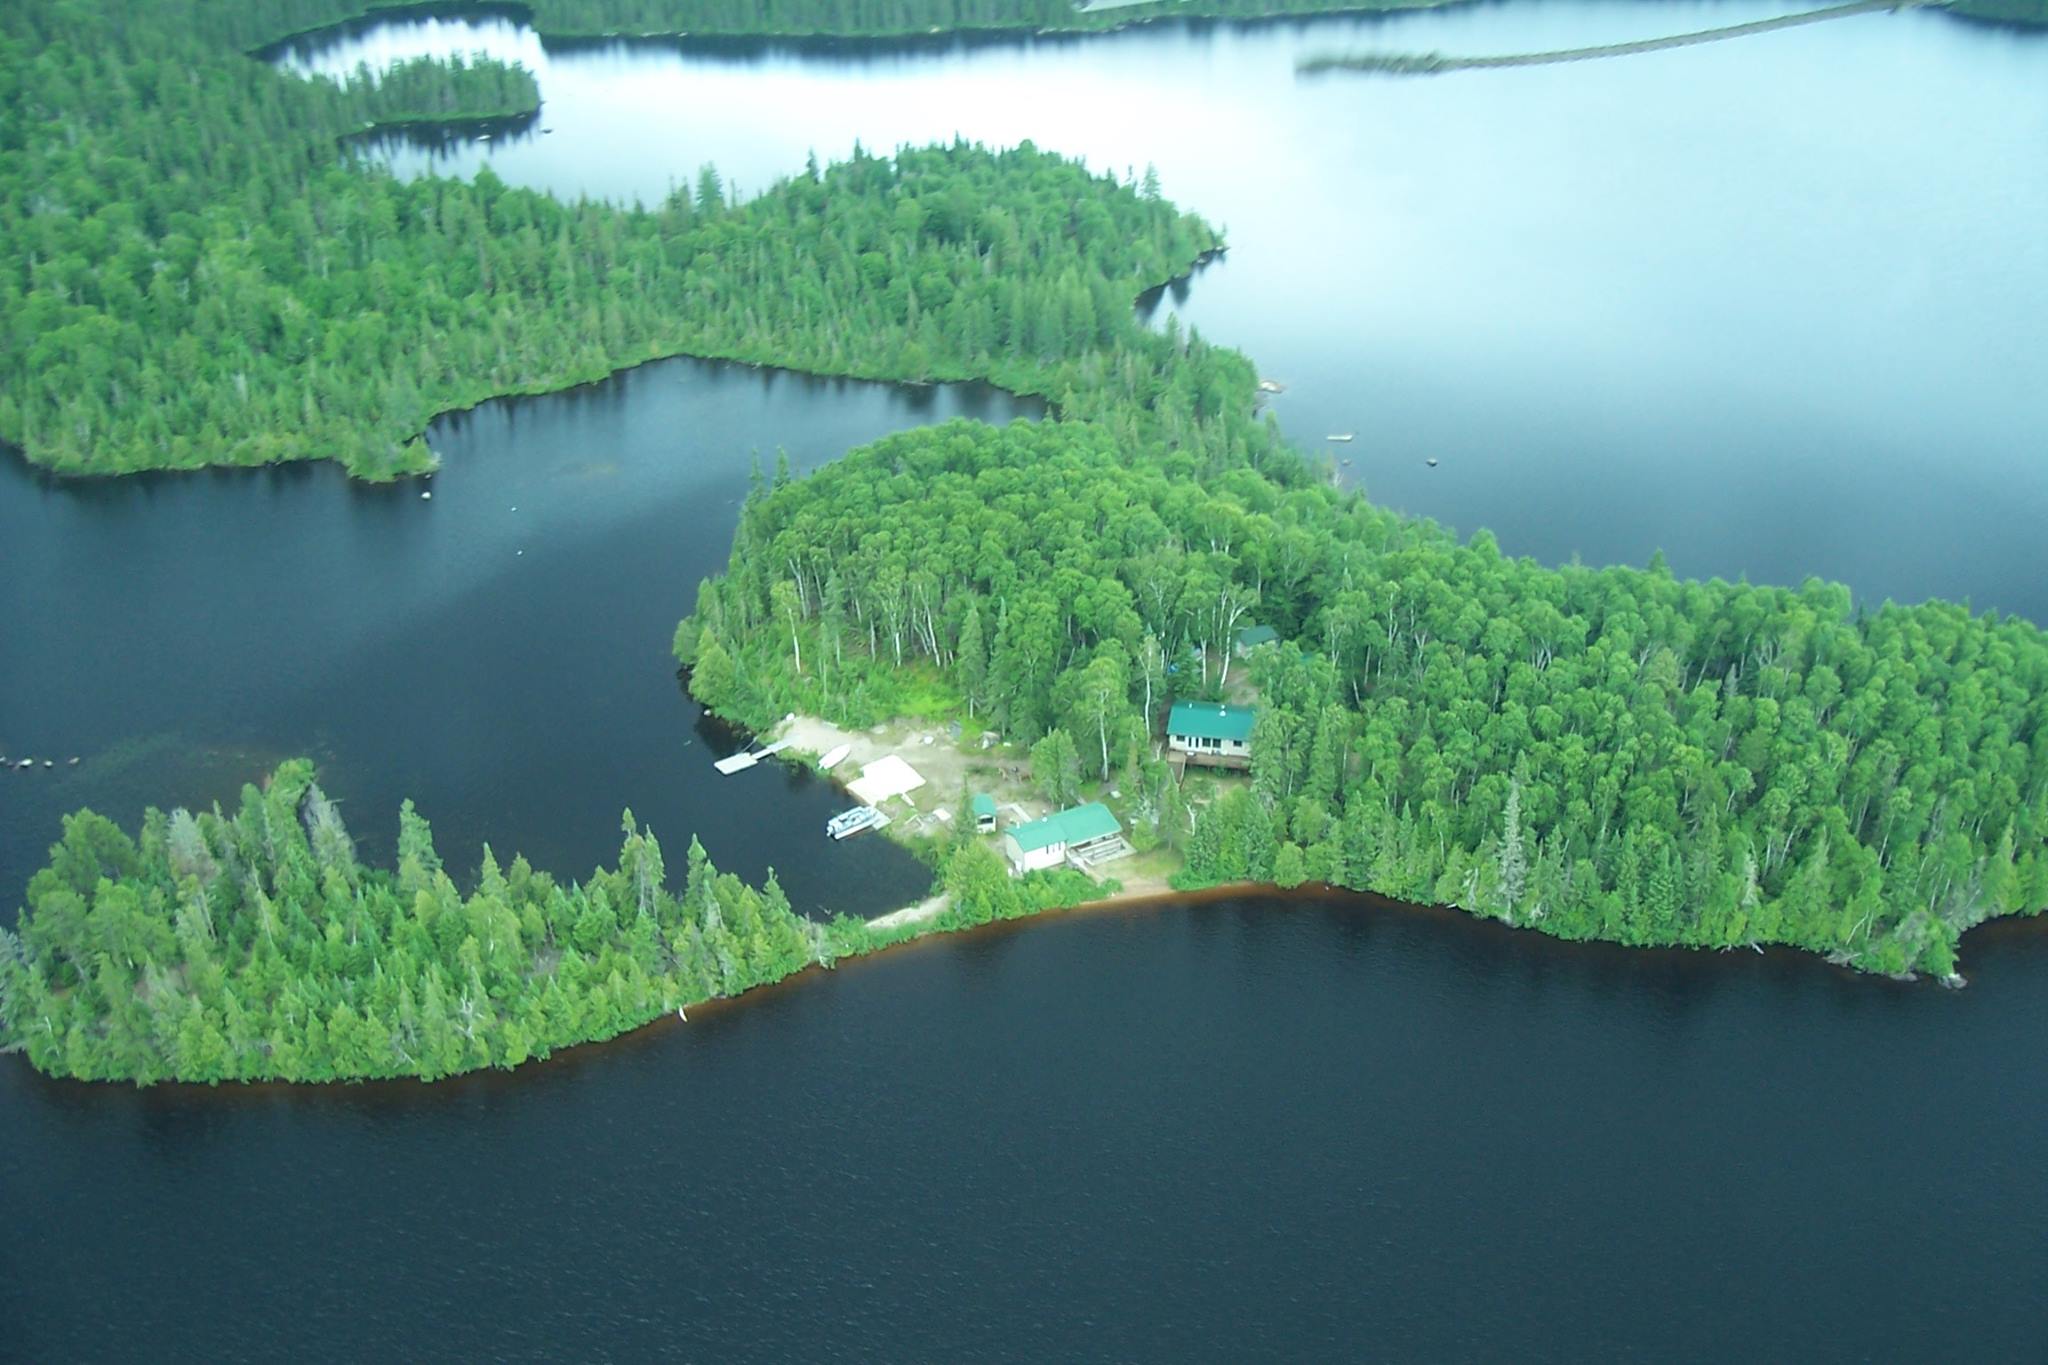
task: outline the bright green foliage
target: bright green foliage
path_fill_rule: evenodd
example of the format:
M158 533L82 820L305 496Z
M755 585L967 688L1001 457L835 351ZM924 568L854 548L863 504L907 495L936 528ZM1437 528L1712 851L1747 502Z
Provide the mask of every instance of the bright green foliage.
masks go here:
M896 435L750 502L728 574L700 596L698 649L730 651L732 713L773 716L794 708L859 720L897 665L946 669L968 617L991 624L982 691L990 722L1025 740L1045 735L1033 774L1064 800L1071 726L1087 735L1087 777L1097 776L1096 690L1115 676L1130 712L1143 705L1144 674L1119 662L1143 656L1148 636L1182 665L1179 686L1198 693L1250 602L1284 637L1249 664L1260 697L1251 780L1204 808L1187 838L1183 886L1300 875L1407 899L1452 903L1570 937L1718 946L1779 941L1836 954L1872 970L1947 969L1960 931L1982 919L2048 905L2048 638L2035 626L1940 603L1857 611L1845 589L1813 580L1798 590L1674 579L1665 568L1551 569L1503 557L1484 532L1465 545L1292 472L1209 467L1166 441L1071 421L1003 429L960 423ZM808 614L795 627L808 659L826 617L848 621L831 685L791 672L788 634L766 630L775 583L795 580Z
M1220 243L1210 228L1157 198L1026 146L999 154L959 145L808 170L743 206L730 205L714 171L652 211L561 201L478 178L405 182L344 158L336 141L368 123L493 113L531 101L531 77L500 65L416 62L347 87L285 75L238 53L223 39L260 37L310 8L285 4L118 6L111 0L29 0L0 15L0 437L42 464L76 473L333 458L365 478L430 468L420 434L435 415L497 395L557 389L662 355L692 353L875 379L988 379L1083 414L1121 408L1185 425L1230 391L1236 356L1183 365L1186 338L1143 335L1128 303Z
M943 930L969 927L994 920L1022 917L1102 898L1112 893L1085 874L1069 868L1042 870L1020 878L1013 877L1003 858L986 842L972 841L950 855L942 869L941 885L951 898L948 910L935 927Z
M1072 738L1065 730L1054 728L1033 746L1031 753L1031 769L1033 782L1042 796L1055 807L1065 807L1076 801L1080 788L1080 761Z
M619 865L566 888L518 859L502 870L487 849L475 889L465 896L442 870L427 824L405 805L395 875L359 863L338 815L302 760L281 766L262 790L247 786L235 814L149 811L138 842L90 811L66 818L64 836L30 886L19 938L0 932L0 1046L21 1046L41 1071L90 1079L323 1081L405 1076L427 1079L489 1066L510 1067L566 1046L613 1036L681 1006L778 979L839 952L823 928L796 916L772 876L760 891L716 871L693 840L682 894L667 889L660 845L627 814Z

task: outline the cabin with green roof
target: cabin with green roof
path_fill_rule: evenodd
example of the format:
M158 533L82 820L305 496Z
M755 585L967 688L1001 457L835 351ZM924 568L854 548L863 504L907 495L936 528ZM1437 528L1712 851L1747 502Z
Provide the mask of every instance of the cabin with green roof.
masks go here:
M1170 756L1188 764L1241 769L1249 767L1251 734L1256 716L1255 707L1204 702L1184 701L1173 704L1167 721L1167 743Z
M1002 841L1005 854L1017 874L1059 866L1063 861L1082 868L1128 854L1132 851L1114 814L1101 802L1090 802L1005 830Z
M1255 625L1240 630L1235 639L1234 651L1238 659L1248 659L1253 651L1263 645L1277 643L1279 638L1276 630L1269 626Z
M970 807L978 832L992 832L997 828L998 804L990 793L976 793L971 798Z

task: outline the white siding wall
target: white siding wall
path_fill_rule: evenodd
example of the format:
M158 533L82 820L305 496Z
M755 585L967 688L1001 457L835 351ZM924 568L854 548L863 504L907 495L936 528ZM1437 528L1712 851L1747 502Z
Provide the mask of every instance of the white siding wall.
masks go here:
M1004 839L1004 851L1013 868L1019 871L1040 870L1059 866L1064 860L1067 847L1061 842L1027 853L1023 852L1015 839L1006 835Z

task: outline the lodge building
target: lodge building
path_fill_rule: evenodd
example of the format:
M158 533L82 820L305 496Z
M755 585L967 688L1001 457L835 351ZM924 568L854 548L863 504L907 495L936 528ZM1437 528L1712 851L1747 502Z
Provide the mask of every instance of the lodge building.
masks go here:
M1250 738L1256 713L1255 708L1217 703L1182 701L1171 708L1167 724L1167 743L1169 756L1187 764L1239 769L1248 768L1250 761Z

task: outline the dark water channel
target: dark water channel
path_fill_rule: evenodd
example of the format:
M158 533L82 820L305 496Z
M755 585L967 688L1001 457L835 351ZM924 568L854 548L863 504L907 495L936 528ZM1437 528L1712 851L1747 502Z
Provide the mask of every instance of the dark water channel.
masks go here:
M1451 916L1297 898L1083 915L913 947L507 1076L344 1090L131 1091L53 1083L0 1058L0 1360L649 1359L2037 1359L2048 1330L2048 941L2030 924L1974 932L1963 993L1849 977L1794 955L1686 956L1558 944ZM1950 594L2048 619L2037 541L2048 507L2040 358L2048 341L2048 45L1923 14L1875 17L1631 61L1412 82L1293 81L1294 56L1332 46L1487 52L1606 42L1781 13L1775 6L1572 2L1261 28L1167 28L1080 43L583 47L550 53L508 22L387 24L309 59L323 66L483 45L536 66L548 104L530 132L475 145L389 145L403 170L475 168L557 190L651 199L713 159L746 188L854 142L1023 137L1118 168L1158 164L1170 195L1232 228L1236 250L1164 302L1290 383L1277 408L1297 438L1357 429L1352 470L1375 495L1547 559L1640 560L1661 544L1681 572L1846 578L1863 596ZM800 907L879 911L920 890L924 874L881 842L823 843L830 790L777 767L713 778L723 743L674 684L666 644L696 580L722 563L752 454L809 468L883 432L960 413L1004 421L1029 407L973 387L912 391L673 361L560 397L499 403L437 426L434 491L352 488L330 468L54 486L0 462L0 750L84 762L0 779L0 891L11 900L68 809L221 799L283 755L311 753L373 857L387 849L400 796L415 796L458 867L486 840L571 876L616 850L619 807L750 878L774 864Z
M497 402L440 422L429 436L444 465L426 487L362 488L330 467L49 484L12 459L0 464L0 541L10 549L0 584L0 630L10 664L0 672L0 753L56 756L55 771L0 772L0 883L10 907L68 811L87 804L132 826L144 806L232 801L241 784L294 753L314 756L367 855L381 860L395 839L397 802L414 797L452 868L474 869L482 842L570 877L617 853L622 806L664 839L676 864L694 832L721 865L753 879L774 865L797 906L878 913L922 892L929 875L881 840L826 844L822 822L844 804L830 786L778 764L719 779L710 764L733 745L679 688L668 652L676 618L693 603L696 582L723 566L754 458L771 474L780 448L801 471L893 430L962 415L1002 422L1038 409L982 387L897 388L676 359L563 395Z

